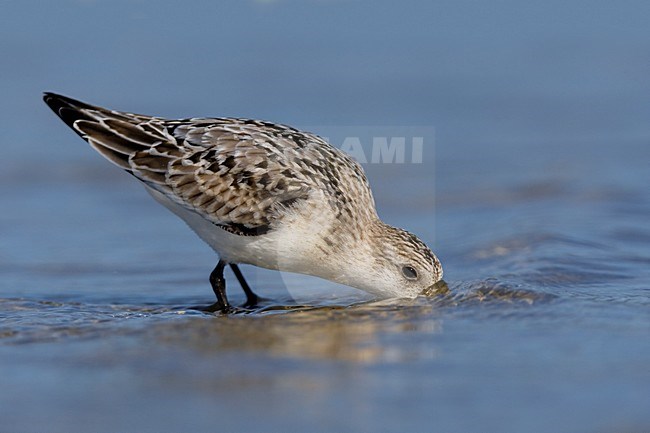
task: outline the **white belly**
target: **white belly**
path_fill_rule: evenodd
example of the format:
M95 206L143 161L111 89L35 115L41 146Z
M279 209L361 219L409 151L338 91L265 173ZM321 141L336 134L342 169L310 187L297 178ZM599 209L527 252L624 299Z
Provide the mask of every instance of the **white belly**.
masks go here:
M289 216L284 217L282 226L264 235L254 236L242 236L233 234L220 228L196 213L174 202L163 194L146 186L147 191L159 202L185 221L192 230L218 253L221 259L231 263L238 263L249 264L269 269L286 271L319 276L326 278L330 277L330 272L326 269L327 257L316 247L320 239L318 235L330 219L329 212L319 212L317 220L305 220L303 215Z

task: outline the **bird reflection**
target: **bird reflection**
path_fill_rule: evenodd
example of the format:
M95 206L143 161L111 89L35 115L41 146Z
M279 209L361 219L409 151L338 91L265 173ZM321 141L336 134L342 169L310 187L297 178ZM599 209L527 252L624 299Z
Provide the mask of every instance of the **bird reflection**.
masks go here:
M515 304L527 305L549 299L544 294L519 288L495 278L475 281L458 283L451 287L443 280L415 299L392 299L348 305L298 305L288 302L268 303L255 310L248 310L227 316L217 315L199 315L186 322L161 323L158 335L163 344L185 345L194 350L211 353L253 352L275 357L350 361L357 363L401 362L408 360L438 357L433 336L443 331L443 318L453 313L459 304Z
M419 298L414 300L390 300L343 306L268 305L250 314L196 318L188 323L163 324L159 337L166 344L185 344L197 350L207 352L262 352L275 357L342 360L360 363L394 362L435 356L435 350L425 343L423 336L441 332L442 326L434 304ZM412 340L409 345L397 340L394 345L387 341L391 335L403 335Z

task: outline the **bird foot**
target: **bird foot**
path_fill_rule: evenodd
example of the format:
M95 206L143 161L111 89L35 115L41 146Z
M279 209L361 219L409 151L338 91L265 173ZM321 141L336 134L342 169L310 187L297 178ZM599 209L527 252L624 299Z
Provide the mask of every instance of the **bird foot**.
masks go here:
M258 305L260 301L259 297L253 293L252 295L247 297L246 302L241 305L240 304L240 308L251 309L255 309Z
M234 307L229 305L225 305L225 306L218 302L212 304L207 306L198 306L190 307L189 309L203 312L208 313L212 313L231 314L236 313L240 311L240 307Z

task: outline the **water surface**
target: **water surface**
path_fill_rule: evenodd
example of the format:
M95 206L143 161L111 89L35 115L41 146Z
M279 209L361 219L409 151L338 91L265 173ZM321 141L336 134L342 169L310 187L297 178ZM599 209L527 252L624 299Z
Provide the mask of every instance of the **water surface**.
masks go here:
M606 3L552 2L532 7L509 1L483 7L461 1L452 4L373 2L268 2L196 3L182 9L169 2L67 2L36 7L28 2L2 4L1 47L14 66L1 71L6 92L0 107L3 123L0 141L5 157L0 180L0 419L11 432L215 431L317 431L646 432L650 427L650 205L649 136L647 3L634 1L613 9ZM171 116L208 115L252 116L303 126L328 136L391 130L426 136L422 164L367 164L380 214L389 223L409 229L431 245L443 263L448 290L412 300L376 300L363 293L316 279L242 267L253 287L267 300L255 311L225 317L200 313L187 307L213 302L207 279L217 257L177 219L155 203L133 179L102 161L39 101L42 90L52 90L114 108ZM232 275L228 274L232 301L244 302Z

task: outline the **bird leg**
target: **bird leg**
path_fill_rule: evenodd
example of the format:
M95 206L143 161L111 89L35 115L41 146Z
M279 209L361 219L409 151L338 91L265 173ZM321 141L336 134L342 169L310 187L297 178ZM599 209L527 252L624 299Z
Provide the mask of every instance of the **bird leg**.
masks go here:
M229 312L231 308L226 295L226 282L224 276L224 269L227 263L222 260L220 260L210 275L209 280L218 301L204 309L208 312L214 312L219 311L225 313Z
M260 298L254 293L245 279L237 264L229 263L231 268L242 288L246 296L246 302L242 307L250 308L256 306Z

